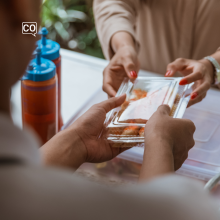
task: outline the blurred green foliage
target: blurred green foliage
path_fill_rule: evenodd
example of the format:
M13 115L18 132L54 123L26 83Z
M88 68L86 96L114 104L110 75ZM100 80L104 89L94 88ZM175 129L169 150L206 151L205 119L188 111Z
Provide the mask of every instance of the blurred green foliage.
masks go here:
M97 35L95 27L92 6L93 0L44 0L42 8L42 27L44 26L49 30L48 38L52 40L57 41L61 46L63 48L72 50L101 58L104 58L99 41Z

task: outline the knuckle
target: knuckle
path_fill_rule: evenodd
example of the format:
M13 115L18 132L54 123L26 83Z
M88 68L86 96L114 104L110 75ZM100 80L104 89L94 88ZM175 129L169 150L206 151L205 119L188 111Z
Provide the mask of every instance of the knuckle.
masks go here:
M200 96L198 99L199 102L203 100L203 96Z
M191 123L194 123L189 119L184 119L185 123L189 126L191 126Z
M190 120L189 119L190 126L192 131L194 132L196 129L195 124Z
M190 148L193 148L195 144L195 140L193 139L192 138L192 143Z
M203 73L200 71L197 72L197 76L199 79L203 78Z
M169 69L174 69L175 68L175 64L173 63L170 64L166 67Z
M207 90L211 88L211 84L207 82L205 82L204 85L205 89L207 89Z
M125 68L129 69L133 69L134 68L134 64L132 62L128 62L125 64Z
M184 153L183 158L183 163L188 157L188 150Z
M185 61L185 59L183 58L178 58L174 61L180 63L184 63Z

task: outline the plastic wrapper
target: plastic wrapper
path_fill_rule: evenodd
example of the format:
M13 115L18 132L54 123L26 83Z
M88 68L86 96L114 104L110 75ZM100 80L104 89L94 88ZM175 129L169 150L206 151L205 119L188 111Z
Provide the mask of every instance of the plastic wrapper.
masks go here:
M119 107L113 110L107 115L105 123L105 128L100 135L105 138L110 142L111 142L113 147L132 147L136 146L143 147L144 145L144 129L147 122L160 105L165 104L169 105L171 109L170 116L176 118L182 118L188 103L189 99L190 90L191 85L180 86L179 82L182 78L173 78L151 77L138 77L133 84L129 79L125 79L119 89L117 96L126 93L127 97L125 102Z

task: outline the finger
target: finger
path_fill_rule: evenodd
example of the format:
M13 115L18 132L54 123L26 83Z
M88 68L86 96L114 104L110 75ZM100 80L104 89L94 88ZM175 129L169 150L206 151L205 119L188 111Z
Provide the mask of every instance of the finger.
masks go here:
M188 59L180 58L177 59L173 62L169 64L168 63L167 70L167 71L165 75L166 77L170 77L174 75L177 71L181 71L185 69L186 68L189 61Z
M184 121L187 125L188 130L187 128L187 130L190 132L194 133L196 129L195 124L189 119L178 119L181 120L183 123Z
M195 140L192 138L191 142L189 146L189 149L193 148L195 145Z
M187 108L199 102L200 102L206 97L206 93L204 94L203 94L194 99L190 99L189 103L188 104Z
M136 63L132 60L130 58L128 61L127 59L125 63L124 64L124 68L127 75L130 79L136 79L138 75L138 73L137 75L139 69L138 68L138 64L134 64Z
M211 85L210 83L206 82L203 83L194 90L191 94L191 98L192 100L197 98L199 96L204 95L204 93L205 93L210 89Z
M113 86L108 83L103 84L103 88L102 86L103 91L107 93L109 97L115 97L117 93L116 90L112 87Z
M179 83L179 85L184 85L189 84L198 80L199 80L203 79L205 74L201 69L199 66L195 66L193 72L187 76L182 79Z
M167 105L162 105L158 107L157 112L158 112L165 115L169 115L170 113L170 107Z
M118 97L114 97L102 102L96 105L98 106L104 109L105 109L106 113L115 108L119 106L125 101L126 95L127 94L124 94Z
M124 148L119 148L119 154L127 150L132 149L129 147L122 147Z

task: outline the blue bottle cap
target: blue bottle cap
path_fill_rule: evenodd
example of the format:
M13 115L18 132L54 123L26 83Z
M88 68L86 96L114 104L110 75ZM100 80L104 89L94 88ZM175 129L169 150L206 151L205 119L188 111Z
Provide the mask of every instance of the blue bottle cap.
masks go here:
M22 80L29 80L37 82L44 81L48 80L54 77L56 73L56 68L55 64L51 61L46 59L41 58L41 48L38 47L36 50L36 58L31 61L28 66L25 74L22 78Z
M53 41L46 38L48 33L47 29L44 26L39 33L40 34L42 35L42 39L38 41L37 42L37 46L41 48L42 50L42 57L46 59L53 60L57 59L60 55L59 50L60 52L60 45L56 42Z

